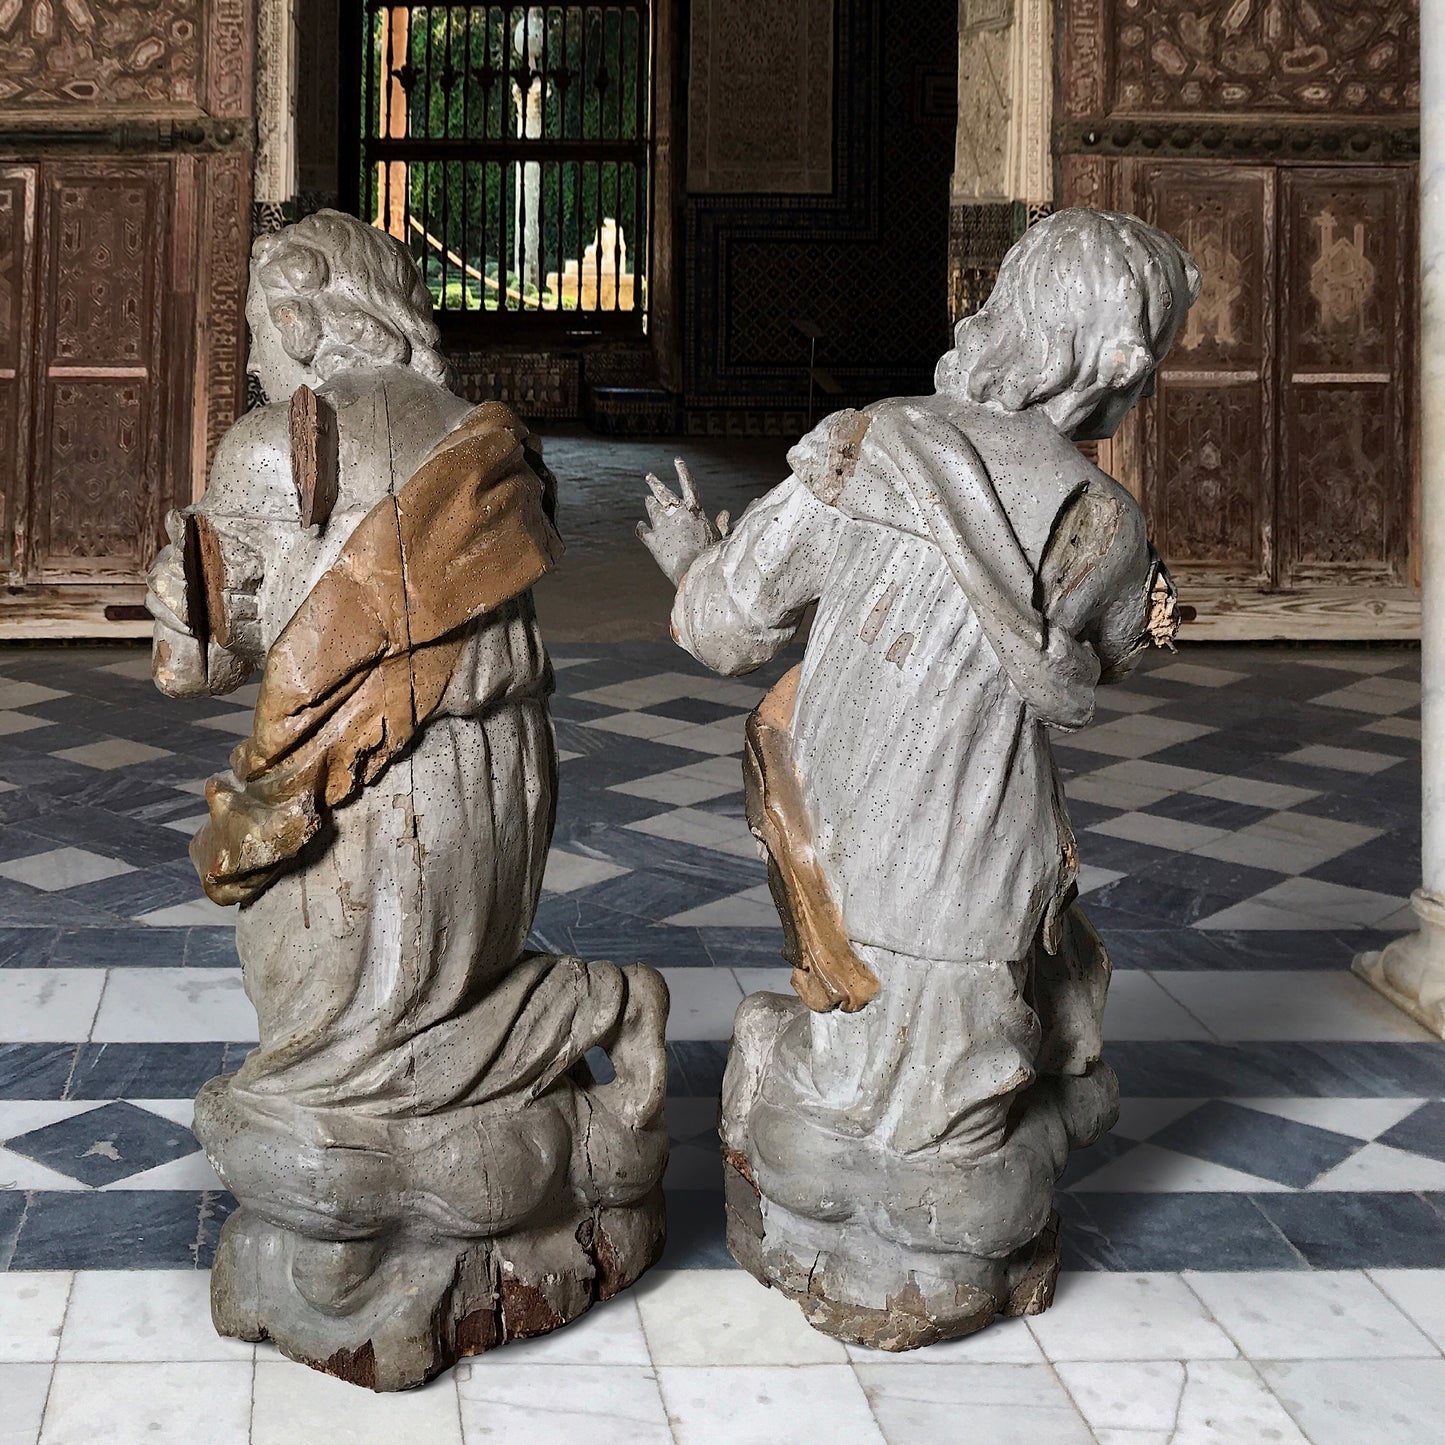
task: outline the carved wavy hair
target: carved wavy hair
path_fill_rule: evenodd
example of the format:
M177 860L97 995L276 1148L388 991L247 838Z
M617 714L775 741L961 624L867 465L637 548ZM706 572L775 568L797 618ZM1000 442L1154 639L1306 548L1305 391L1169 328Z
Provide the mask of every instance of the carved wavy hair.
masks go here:
M1111 394L1129 390L1158 365L1176 325L1200 292L1199 268L1174 238L1130 215L1080 208L1059 211L1035 223L1005 256L993 291L980 311L957 324L954 349L940 361L936 381L940 390L963 390L975 401L994 402L1011 412L1055 400L1076 416L1087 415Z
M451 373L436 347L438 336L428 289L408 249L393 236L350 215L325 208L277 232L259 237L252 247L253 274L287 353L325 380L354 365L407 365L439 384L448 385Z

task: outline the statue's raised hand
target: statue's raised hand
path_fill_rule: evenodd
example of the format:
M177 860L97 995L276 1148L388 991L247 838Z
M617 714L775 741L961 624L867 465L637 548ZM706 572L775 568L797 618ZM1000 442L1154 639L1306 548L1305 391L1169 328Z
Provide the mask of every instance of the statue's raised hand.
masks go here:
M728 512L720 512L715 521L709 519L703 507L693 478L685 462L679 458L674 461L681 495L676 495L653 474L647 474L646 481L651 493L645 503L651 525L639 523L636 532L675 587L699 555L726 535L729 522Z

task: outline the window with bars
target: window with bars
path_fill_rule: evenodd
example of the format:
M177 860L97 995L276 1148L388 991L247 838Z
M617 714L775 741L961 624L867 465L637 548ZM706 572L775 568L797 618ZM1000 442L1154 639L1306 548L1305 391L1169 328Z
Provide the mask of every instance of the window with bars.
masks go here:
M651 149L649 0L606 0L580 5L397 5L381 0L355 0L360 84L352 86L357 114L356 207L361 216L404 240L423 269L444 327L481 338L504 329L550 329L585 334L640 334L645 328Z

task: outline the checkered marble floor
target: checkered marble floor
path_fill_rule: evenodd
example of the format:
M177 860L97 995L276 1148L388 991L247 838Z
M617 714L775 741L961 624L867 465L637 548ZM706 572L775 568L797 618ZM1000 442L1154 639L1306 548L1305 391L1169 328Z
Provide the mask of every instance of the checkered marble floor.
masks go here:
M1066 1275L1050 1312L902 1359L843 1349L734 1267L724 1249L715 1109L733 1009L755 987L786 987L776 919L742 813L738 759L744 716L789 660L740 681L707 676L674 648L635 643L557 648L562 804L534 939L548 949L657 964L671 985L669 1243L663 1266L642 1287L553 1338L508 1348L402 1399L374 1398L213 1334L205 1313L205 1269L231 1203L189 1135L190 1098L206 1077L235 1065L255 1036L226 913L203 900L184 850L203 813L202 785L246 728L253 692L186 705L159 696L138 649L0 651L0 1405L0 1442L394 1441L785 1442L824 1432L841 1442L955 1441L962 1429L998 1440L1154 1445L1167 1441L1445 1442L1445 1048L1348 974L1349 958L1405 927L1418 868L1418 655L1407 650L1188 649L1101 693L1098 722L1058 745L1086 867L1082 887L1116 964L1105 1031L1125 1098L1119 1127L1073 1161L1065 1181Z

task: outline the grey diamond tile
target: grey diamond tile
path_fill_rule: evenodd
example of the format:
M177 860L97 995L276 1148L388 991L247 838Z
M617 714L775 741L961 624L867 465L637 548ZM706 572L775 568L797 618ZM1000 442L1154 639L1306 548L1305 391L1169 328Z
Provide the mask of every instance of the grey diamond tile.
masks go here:
M4 1141L6 1148L93 1187L100 1187L198 1151L199 1145L189 1129L124 1101L116 1101Z

